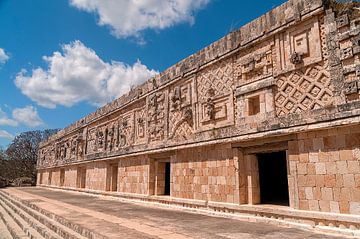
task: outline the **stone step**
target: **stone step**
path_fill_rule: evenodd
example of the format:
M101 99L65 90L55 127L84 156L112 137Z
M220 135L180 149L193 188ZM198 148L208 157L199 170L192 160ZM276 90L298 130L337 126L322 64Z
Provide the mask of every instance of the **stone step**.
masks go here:
M5 210L5 209L0 206L0 235L4 237L6 239L17 238L15 239L21 238L23 239L28 238L27 236L22 230L15 222Z
M26 221L19 215L18 215L9 207L2 201L0 196L0 208L1 212L0 212L2 219L5 223L13 238L18 239L42 239L43 237L26 223Z
M3 239L12 239L12 237L10 233L10 232L5 224L5 223L1 218L0 216L0 238Z
M63 238L70 239L74 238L85 239L103 239L108 238L101 235L81 226L81 225L71 222L62 217L55 214L49 211L43 209L26 200L22 200L13 195L3 191L0 191L0 196L4 197L9 200L10 200L16 205L22 209L26 210L43 224L47 226L52 230L54 230Z
M61 237L47 228L38 221L35 219L28 213L16 205L12 204L9 200L2 195L0 195L0 201L10 208L13 212L19 216L34 230L40 235L40 238L51 239L61 239Z
M37 211L27 206L21 202L17 200L6 194L0 192L0 197L2 197L2 200L6 202L8 206L24 217L27 222L41 234L44 238L49 239L59 239L63 238L70 239L88 239L85 237L49 217L44 215Z

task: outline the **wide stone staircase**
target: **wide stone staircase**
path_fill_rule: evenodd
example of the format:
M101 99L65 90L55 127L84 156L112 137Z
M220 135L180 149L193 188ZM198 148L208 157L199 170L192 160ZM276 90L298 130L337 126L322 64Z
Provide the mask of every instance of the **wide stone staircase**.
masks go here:
M36 207L35 205L31 204L31 200L26 201L22 200L21 201L13 196L3 191L0 191L0 239L6 239L11 238L20 239L30 238L60 239L91 238L89 239L106 238L78 225L71 223L65 219L49 212Z

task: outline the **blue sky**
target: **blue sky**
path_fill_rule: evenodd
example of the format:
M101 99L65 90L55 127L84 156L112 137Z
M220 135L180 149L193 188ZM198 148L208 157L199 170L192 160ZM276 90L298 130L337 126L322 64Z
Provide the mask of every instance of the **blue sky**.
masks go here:
M126 92L130 86L138 84L155 74L164 70L182 59L215 41L227 34L284 2L286 0L254 0L250 1L228 0L147 0L140 1L122 0L105 1L101 0L0 0L0 146L5 147L10 143L12 138L23 131L52 128L62 128L93 111L98 107Z

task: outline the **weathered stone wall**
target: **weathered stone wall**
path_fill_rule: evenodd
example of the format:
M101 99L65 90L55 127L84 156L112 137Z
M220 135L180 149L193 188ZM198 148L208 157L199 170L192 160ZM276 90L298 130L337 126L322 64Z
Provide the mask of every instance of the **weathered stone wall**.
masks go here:
M142 157L132 157L119 161L118 182L118 191L124 193L128 193L143 194L147 195L149 192L148 186L149 187L149 159Z
M106 189L106 177L107 163L103 162L94 162L96 163L87 164L86 167L86 179L85 188L87 189L96 190L100 190L105 191Z
M297 177L299 208L305 210L342 213L360 214L360 126L354 126L299 134L298 140L290 142L291 147L289 149L290 172Z
M51 174L51 185L56 186L60 186L60 170L58 169L54 170L53 170Z
M72 166L64 168L65 172L64 179L64 187L72 188L76 188L77 174L77 167L75 166Z
M237 167L235 166L234 159L233 150L230 145L218 145L216 146L210 146L179 151L171 162L172 178L172 185L171 196L181 198L203 200L219 202L238 203L239 191L236 187L236 174Z

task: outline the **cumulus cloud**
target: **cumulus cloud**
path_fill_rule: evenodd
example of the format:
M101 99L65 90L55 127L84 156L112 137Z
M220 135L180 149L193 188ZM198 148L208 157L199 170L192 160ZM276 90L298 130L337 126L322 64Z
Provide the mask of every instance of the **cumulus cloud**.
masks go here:
M54 108L58 105L61 105L69 107L79 102L85 101L95 105L102 105L125 93L130 90L130 87L141 83L158 73L157 71L149 69L139 61L132 65L128 65L121 62L113 61L109 63L104 61L91 49L87 47L80 41L76 41L62 46L62 52L54 52L52 56L44 56L43 58L48 65L48 69L36 68L29 75L24 69L16 76L15 83L18 88L27 96L43 107Z
M0 125L9 126L17 126L21 124L31 127L35 127L39 126L43 124L43 122L39 116L36 108L32 106L27 106L23 108L15 108L12 112L12 118L9 118L5 112L0 109Z
M3 48L0 48L0 65L6 63L6 61L10 58L9 55L8 56Z
M70 0L70 4L81 10L95 13L98 17L98 24L102 26L109 26L116 37L121 38L132 36L139 37L141 32L147 29L164 29L183 22L189 22L191 25L194 21L194 13L208 4L210 0L143 0L139 1L129 0Z
M7 114L0 108L0 125L7 126L17 126L18 124L18 122L16 120L8 118Z
M17 108L13 110L12 115L14 119L18 122L30 127L35 127L39 126L43 124L43 122L40 118L36 109L32 106L27 106L23 108Z
M14 136L8 132L4 130L0 130L0 138L4 138L10 140L14 138Z

